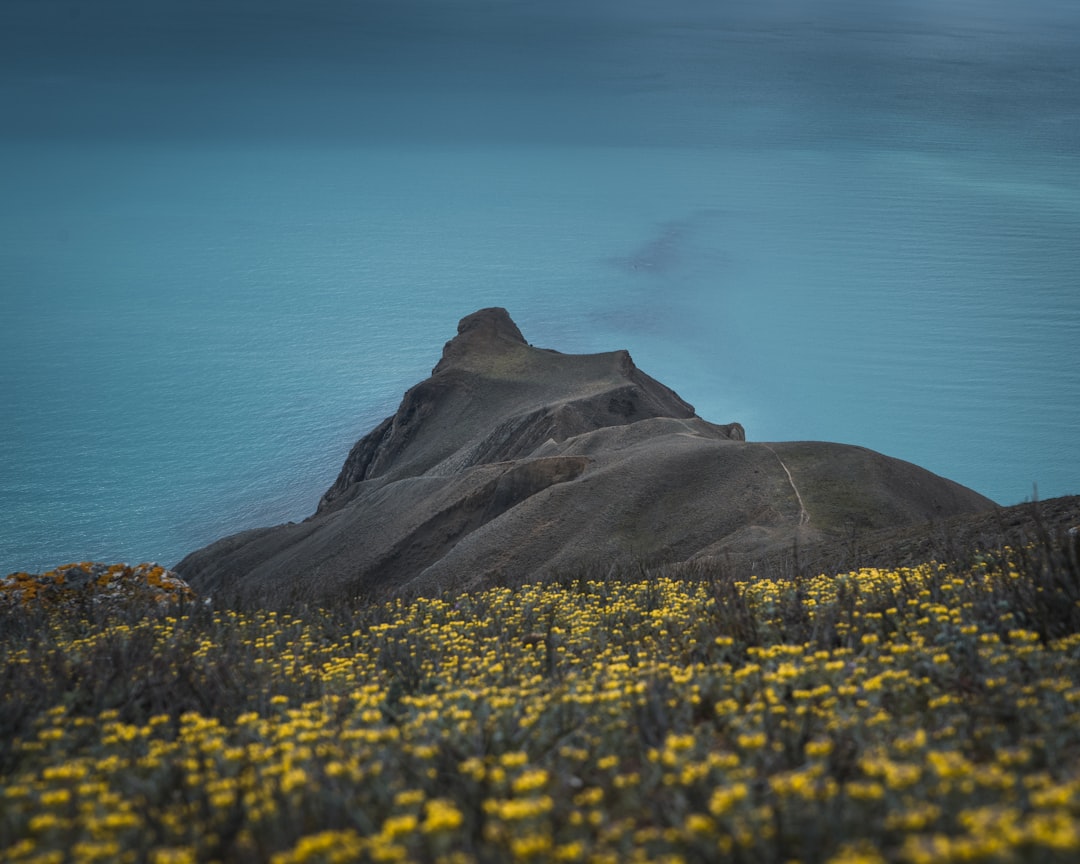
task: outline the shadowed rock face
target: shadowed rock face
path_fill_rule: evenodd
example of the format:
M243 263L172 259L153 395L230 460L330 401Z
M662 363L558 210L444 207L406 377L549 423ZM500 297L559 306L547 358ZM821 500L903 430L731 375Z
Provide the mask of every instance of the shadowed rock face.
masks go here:
M407 391L397 412L355 445L339 476L320 502L319 513L337 508L354 495L363 481L399 479L412 476L456 474L475 466L526 458L548 440L558 441L608 426L621 426L652 417L692 418L694 409L671 390L637 369L626 351L589 355L566 355L529 346L504 309L485 309L461 320L457 337L447 343L431 377ZM721 433L726 437L741 437L741 428L734 423Z
M176 568L199 592L227 591L249 599L333 601L365 595L480 587L507 575L518 579L640 560L674 563L709 554L751 558L798 543L803 547L846 532L915 523L994 507L985 497L913 465L857 447L819 442L747 443L740 424L716 425L703 420L674 392L638 369L626 351L572 356L528 345L504 309L484 309L463 319L430 377L406 392L399 409L354 445L337 479L307 521L230 536L186 557Z

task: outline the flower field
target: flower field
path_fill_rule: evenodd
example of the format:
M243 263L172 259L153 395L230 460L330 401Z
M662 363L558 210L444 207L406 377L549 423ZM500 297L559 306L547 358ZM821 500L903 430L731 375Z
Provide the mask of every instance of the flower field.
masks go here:
M117 861L426 862L859 862L1080 861L1080 584L1073 547L981 555L962 568L932 564L900 571L867 570L800 580L739 582L704 567L683 579L577 579L368 608L297 613L215 610L197 605L101 619L8 613L0 622L0 857L11 862Z

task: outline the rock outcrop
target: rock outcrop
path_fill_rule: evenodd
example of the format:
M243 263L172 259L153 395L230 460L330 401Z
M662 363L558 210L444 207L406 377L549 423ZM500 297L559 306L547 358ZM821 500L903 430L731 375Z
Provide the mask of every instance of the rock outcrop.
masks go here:
M402 591L457 590L485 585L502 578L535 578L635 561L678 562L709 554L747 558L861 529L871 530L993 508L991 500L916 466L859 447L819 442L748 443L741 425L705 422L673 391L637 368L626 351L573 356L529 345L504 309L484 309L463 319L430 377L407 391L399 408L353 447L339 475L307 520L230 536L186 557L176 568L198 591L235 593L246 599L304 599L321 602Z
M155 563L144 563L134 566L88 562L65 565L41 574L17 572L0 579L0 608L19 608L80 609L89 606L117 606L142 602L169 603L194 599L195 595L190 586L175 573Z

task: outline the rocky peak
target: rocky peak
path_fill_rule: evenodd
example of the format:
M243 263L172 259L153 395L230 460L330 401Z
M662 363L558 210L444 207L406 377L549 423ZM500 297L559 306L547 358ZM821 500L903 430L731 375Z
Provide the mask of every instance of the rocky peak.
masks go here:
M557 442L604 427L622 426L653 417L694 418L694 408L674 392L637 368L626 350L582 355L566 354L529 345L505 308L484 308L461 319L455 337L445 344L441 359L428 379L407 390L397 412L356 443L333 486L323 495L318 512L342 505L353 498L359 483L460 471L470 466L527 457L548 440ZM741 426L714 427L717 433L732 439L744 438Z
M473 366L478 358L513 351L528 344L505 308L491 307L479 310L461 319L458 325L456 336L445 344L441 360L432 370L433 375L456 366Z

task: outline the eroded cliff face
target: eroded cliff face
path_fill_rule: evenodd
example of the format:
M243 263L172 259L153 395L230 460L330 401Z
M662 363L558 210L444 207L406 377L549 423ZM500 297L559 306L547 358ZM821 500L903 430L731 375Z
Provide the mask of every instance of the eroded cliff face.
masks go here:
M397 411L354 445L335 483L320 500L318 512L326 512L351 499L358 484L372 479L453 473L478 465L525 458L546 441L562 442L571 437L610 426L622 426L652 417L695 417L693 407L664 385L637 369L626 350L593 355L566 355L529 346L504 308L483 309L461 320L456 337L447 343L431 377L407 391ZM740 425L718 427L718 435L736 440L743 438Z
M856 525L876 528L992 508L990 500L921 468L860 448L816 442L748 443L739 423L709 424L672 390L638 369L626 351L574 356L529 345L505 309L483 309L462 319L429 378L407 391L397 411L354 445L337 479L307 521L230 536L185 558L176 568L199 591L228 591L251 597L299 598L322 602L408 590L450 590L480 586L502 577L525 578L610 565L638 558L676 562L703 555L752 556L798 542L805 544Z

